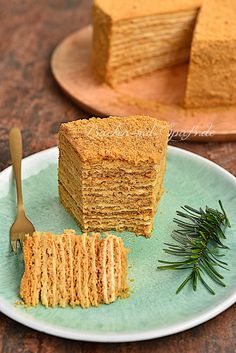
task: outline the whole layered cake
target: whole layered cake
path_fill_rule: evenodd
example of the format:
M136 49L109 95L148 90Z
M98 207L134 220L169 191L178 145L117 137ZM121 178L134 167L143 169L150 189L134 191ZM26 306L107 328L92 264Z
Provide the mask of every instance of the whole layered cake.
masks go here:
M166 162L166 155L169 127L167 123L148 116L131 116L129 117L110 117L105 119L95 118L74 121L61 125L59 133L59 160L58 179L60 200L64 206L75 219L83 231L101 231L113 229L119 231L127 230L150 238L157 206L163 192L163 186Z
M102 238L100 234L94 234L91 236L87 234L78 235L72 230L65 230L63 234L57 235L45 232L35 232L32 236L28 236L24 243L24 251L25 271L21 282L20 295L27 306L37 306L40 302L47 307L54 307L58 305L65 308L68 305L75 306L79 305L84 308L91 306L97 306L103 303L108 304L116 300L118 297L127 296L126 276L127 266L126 259L127 251L124 247L122 239L113 235L109 234Z
M164 1L158 0L122 0L113 2L109 0L94 0L93 11L93 30L92 61L95 75L101 81L113 86L144 74L151 73L156 70L183 63L189 61L186 90L182 104L186 109L232 105L236 105L236 55L235 51L236 35L236 0L168 0Z

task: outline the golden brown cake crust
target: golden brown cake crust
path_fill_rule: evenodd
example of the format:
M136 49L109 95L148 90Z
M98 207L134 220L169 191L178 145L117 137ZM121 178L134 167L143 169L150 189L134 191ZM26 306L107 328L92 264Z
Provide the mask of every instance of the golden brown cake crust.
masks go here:
M105 0L95 0L94 5L101 9L101 10L112 18L112 20L120 20L128 18L158 14L171 13L181 11L185 11L201 7L202 0L146 0L121 0L117 1Z
M117 160L126 161L134 164L138 164L143 162L158 163L162 157L163 147L167 144L169 129L169 124L164 121L160 121L155 118L147 116L131 116L127 117L123 117L95 118L79 120L67 123L61 125L59 135L64 135L83 161L95 162L101 160Z

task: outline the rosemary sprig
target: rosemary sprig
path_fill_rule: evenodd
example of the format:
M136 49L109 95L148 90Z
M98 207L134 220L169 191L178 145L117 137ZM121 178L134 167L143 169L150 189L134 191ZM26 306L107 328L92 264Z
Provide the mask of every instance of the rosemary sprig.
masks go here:
M193 290L196 291L198 282L202 283L211 294L216 294L204 279L204 275L207 275L218 284L225 287L223 280L224 278L217 268L222 268L228 271L227 263L219 259L225 255L218 253L220 249L228 249L221 241L226 238L225 233L226 228L230 227L230 223L222 204L219 200L220 211L206 206L204 211L202 208L198 210L188 206L181 207L183 211L176 211L178 217L172 221L177 224L178 228L172 232L172 238L179 244L174 244L164 243L168 247L164 249L165 253L183 258L178 261L169 261L159 260L159 262L166 265L158 266L158 269L165 270L180 270L189 269L190 273L177 289L176 293L178 294L188 282L192 283Z

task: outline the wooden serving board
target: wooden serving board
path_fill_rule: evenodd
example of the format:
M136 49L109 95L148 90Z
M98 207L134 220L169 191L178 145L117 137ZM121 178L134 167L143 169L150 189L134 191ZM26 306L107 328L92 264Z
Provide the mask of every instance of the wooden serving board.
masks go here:
M66 94L81 107L85 110L97 116L124 116L137 114L150 115L170 122L172 131L172 139L187 139L205 141L231 141L236 140L236 106L228 107L220 107L208 109L187 110L180 106L182 105L186 84L188 65L177 66L155 72L132 80L126 83L119 84L117 87L113 88L106 84L102 83L94 76L91 66L91 51L92 27L88 26L79 31L73 33L63 40L57 47L52 55L51 64L52 72L56 80Z

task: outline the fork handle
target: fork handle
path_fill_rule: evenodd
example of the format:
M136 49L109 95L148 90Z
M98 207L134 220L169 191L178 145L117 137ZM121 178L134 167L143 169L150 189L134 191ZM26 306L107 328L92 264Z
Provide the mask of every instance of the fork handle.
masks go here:
M22 191L21 172L22 150L22 137L20 129L19 129L15 127L10 130L9 137L9 141L10 151L13 167L14 174L16 182L17 198L18 212L20 211L24 211L23 200Z

